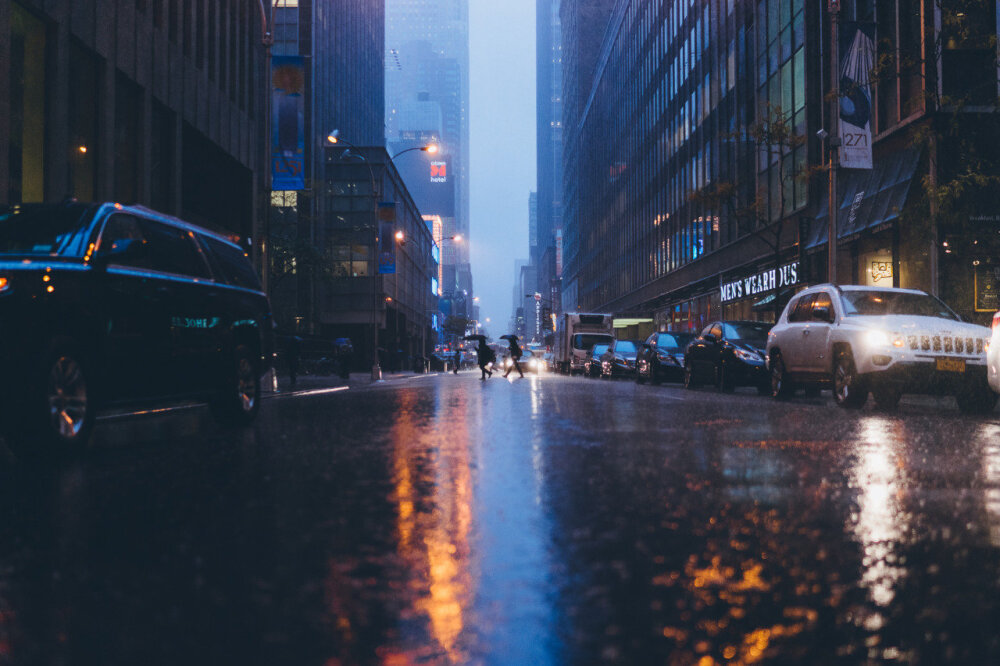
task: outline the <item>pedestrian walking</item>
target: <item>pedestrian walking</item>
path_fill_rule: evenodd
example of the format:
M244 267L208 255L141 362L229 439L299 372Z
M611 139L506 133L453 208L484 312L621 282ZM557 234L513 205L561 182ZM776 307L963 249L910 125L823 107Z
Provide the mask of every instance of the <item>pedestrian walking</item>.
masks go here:
M492 375L492 371L489 366L495 361L495 355L492 349L487 345L486 336L480 335L471 335L464 338L466 340L478 341L477 351L478 363L482 374L481 379L484 380Z
M455 353L454 362L454 368L453 373L457 375L459 371L461 363L462 357L462 353L461 349L456 349Z
M511 355L512 363L503 376L506 378L513 369L517 369L518 373L522 379L524 377L523 372L519 364L519 360L522 356L523 353L518 344L518 336L512 334L510 335L501 336L501 339L505 339L509 341L510 355Z

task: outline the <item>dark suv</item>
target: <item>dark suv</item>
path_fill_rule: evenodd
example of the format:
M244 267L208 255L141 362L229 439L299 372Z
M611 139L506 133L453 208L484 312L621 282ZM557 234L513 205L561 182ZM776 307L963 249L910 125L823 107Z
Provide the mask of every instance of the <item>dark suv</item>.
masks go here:
M270 306L250 263L241 247L214 233L142 207L74 203L0 207L0 356L2 424L9 443L23 452L66 452L86 445L97 409L113 405L177 398L207 398L218 418L233 424L248 424L259 411L261 381L274 351Z

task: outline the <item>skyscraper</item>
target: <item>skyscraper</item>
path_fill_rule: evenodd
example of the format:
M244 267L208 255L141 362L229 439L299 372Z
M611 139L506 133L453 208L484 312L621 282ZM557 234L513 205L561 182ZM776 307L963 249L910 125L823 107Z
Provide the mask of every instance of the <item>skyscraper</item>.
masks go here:
M472 287L468 243L470 237L468 176L469 120L468 0L386 0L385 137L391 154L432 141L440 141L441 151L429 161L423 153L414 152L400 159L397 165L422 212L442 217L444 239L460 236L464 240L449 248L443 257L441 290L444 299L454 299L458 310L463 310L462 301L471 303Z
M536 266L540 266L538 292L546 293L559 282L559 271L544 270L543 257L550 248L555 254L556 234L562 227L562 112L562 29L559 15L561 0L536 0L536 40L537 62L536 70L537 158L537 225L531 240L532 250L531 259Z

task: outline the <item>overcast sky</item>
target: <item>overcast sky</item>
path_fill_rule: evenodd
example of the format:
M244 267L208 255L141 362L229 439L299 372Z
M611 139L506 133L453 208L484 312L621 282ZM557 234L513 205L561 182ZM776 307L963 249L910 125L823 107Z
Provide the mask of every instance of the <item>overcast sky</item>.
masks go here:
M470 0L470 157L471 259L475 294L480 297L481 319L490 318L489 332L494 337L508 333L513 291L515 259L528 257L528 196L536 188L535 81L535 0Z

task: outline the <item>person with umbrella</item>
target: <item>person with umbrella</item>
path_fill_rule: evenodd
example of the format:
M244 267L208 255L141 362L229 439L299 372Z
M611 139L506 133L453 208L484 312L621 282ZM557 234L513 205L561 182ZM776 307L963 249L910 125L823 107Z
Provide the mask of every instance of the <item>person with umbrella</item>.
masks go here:
M516 368L521 378L524 377L523 372L519 364L519 360L522 356L522 351L518 344L518 336L511 334L509 335L500 336L501 339L505 339L509 341L509 345L512 362L512 365L507 370L504 375L505 379L510 374L511 370Z
M464 337L464 339L478 342L477 350L478 364L482 373L481 379L485 380L488 376L492 376L492 372L488 367L495 359L495 355L492 349L487 344L487 338L483 335L472 335Z

